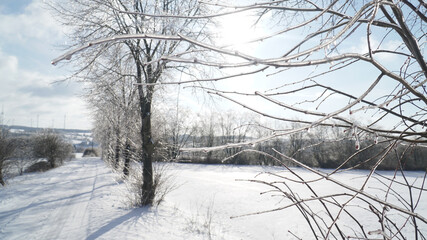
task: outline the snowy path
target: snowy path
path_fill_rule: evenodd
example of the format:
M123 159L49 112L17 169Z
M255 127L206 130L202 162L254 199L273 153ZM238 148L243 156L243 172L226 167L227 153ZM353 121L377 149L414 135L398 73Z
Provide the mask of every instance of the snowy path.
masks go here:
M73 161L60 168L49 171L43 174L31 174L24 177L13 183L13 189L6 188L2 193L0 205L0 239L10 238L11 239L38 239L84 239L91 228L88 220L91 213L90 205L96 191L105 186L97 183L97 179L104 174L109 172L98 159L93 159L87 158Z
M182 178L178 180L180 187L161 207L149 209L145 208L128 209L126 206L127 192L125 184L116 182L117 176L98 158L82 158L73 160L60 167L44 173L27 174L10 180L7 188L0 188L0 239L32 240L82 239L150 239L207 239L211 237L215 239L242 239L231 235L239 235L238 230L231 234L231 230L224 232L219 225L214 228L215 222L208 226L206 222L210 216L205 215L204 203L210 200L210 195L206 195L206 199L195 202L194 196L203 197L202 195L193 195L181 191L196 190L193 185L186 182L221 185L221 182L212 182L209 175L204 177L197 175L192 178L182 176L188 175L186 169L180 171L177 177ZM186 209L187 203L193 203L198 207ZM225 219L230 217L227 212ZM178 206L184 206L181 210Z

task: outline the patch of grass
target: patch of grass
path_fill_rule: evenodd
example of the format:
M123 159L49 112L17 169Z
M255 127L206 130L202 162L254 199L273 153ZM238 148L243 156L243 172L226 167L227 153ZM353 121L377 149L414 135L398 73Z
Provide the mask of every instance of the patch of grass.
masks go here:
M213 200L207 205L199 205L195 211L193 212L191 216L187 218L187 227L184 229L188 231L199 234L204 235L210 240L213 239L214 235L214 228L213 226L215 214L214 207L214 200Z

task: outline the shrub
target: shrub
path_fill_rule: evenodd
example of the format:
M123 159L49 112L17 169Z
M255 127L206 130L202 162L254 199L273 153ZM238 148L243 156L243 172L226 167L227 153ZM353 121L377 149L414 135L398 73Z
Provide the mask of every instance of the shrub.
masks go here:
M26 173L39 172L44 172L51 169L52 168L49 162L45 161L40 161L38 162L33 164L25 170Z
M72 146L64 141L60 136L50 131L47 131L35 137L33 143L33 148L34 156L38 158L46 158L52 168L61 165L65 159L70 157L72 150Z
M166 195L178 187L174 183L174 178L172 174L168 170L167 164L159 164L154 167L153 187L155 198L153 202L153 206L157 206L161 204L164 200ZM131 168L130 174L128 177L126 182L129 193L128 196L128 204L132 207L137 207L141 206L142 192L142 187L143 183L142 178L142 168Z
M98 153L97 153L96 149L85 149L83 153L83 157L98 157Z

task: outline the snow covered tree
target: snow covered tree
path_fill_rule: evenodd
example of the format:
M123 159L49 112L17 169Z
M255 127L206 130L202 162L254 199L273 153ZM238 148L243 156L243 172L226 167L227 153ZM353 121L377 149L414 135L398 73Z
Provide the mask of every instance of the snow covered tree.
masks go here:
M93 47L73 58L73 63L77 68L73 77L84 79L91 79L101 71L115 71L109 63L116 61L126 61L128 72L122 74L132 77L137 87L141 126L140 131L142 142L143 181L142 198L141 205L151 205L154 196L153 183L153 171L152 164L154 149L154 142L151 123L153 97L157 84L163 80L168 81L164 73L173 69L185 72L188 69L166 60L162 60L162 56L170 56L179 52L192 52L193 45L183 41L163 41L169 39L160 39L153 37L138 39L127 38L124 36L139 35L176 35L181 34L203 42L208 40L205 27L209 19L196 20L190 17L199 14L204 14L203 6L197 0L166 0L162 1L124 0L108 0L104 1L86 0L78 0L74 1L53 1L50 5L61 22L72 30L69 36L71 43L70 48L84 44L88 44ZM179 15L188 16L188 18L162 18L150 17L150 15ZM100 39L112 37L118 41L96 44L90 43ZM117 55L112 61L110 54L112 47ZM119 36L124 37L119 40L114 37ZM71 54L64 57L70 59Z
M114 159L110 163L116 171L120 165L120 156L125 156L125 167L124 172L128 172L127 166L129 165L129 154L131 142L133 142L133 148L137 148L136 143L141 142L135 139L135 129L140 128L140 122L138 119L138 97L137 89L134 85L134 81L131 76L126 76L126 64L119 61L114 57L110 58L117 62L114 64L114 71L104 72L92 80L87 83L90 90L86 95L87 100L94 113L93 116L95 123L94 130L95 136L101 144L106 153L107 160ZM108 156L114 152L113 156Z
M276 1L254 2L247 5L211 4L219 9L216 14L206 15L198 12L196 18L208 19L244 11L255 11L260 14L257 24L273 25L271 21L279 19L274 32L248 40L252 44L270 44L270 39L281 38L287 34L297 35L294 40L276 48L274 52L283 52L282 56L270 57L264 51L262 56L251 55L233 50L232 46L218 47L199 41L189 34L170 32L163 32L159 35L149 34L120 34L90 42L86 40L83 45L70 51L52 62L56 63L77 54L83 54L94 46L126 40L145 41L150 40L187 41L202 51L218 52L233 57L233 61L201 61L191 55L195 50L183 52L175 55L166 53L149 59L157 63L165 60L179 62L196 64L220 68L239 68L262 66L257 69L219 78L201 80L214 81L253 74L263 71L272 77L297 68L305 69L305 76L295 76L265 92L246 93L216 89L206 89L209 93L219 96L267 117L283 121L301 123L300 132L321 125L348 128L356 132L355 138L365 134L370 134L413 143L425 143L425 139L423 106L427 101L425 90L426 64L423 56L425 15L425 4L406 1L395 2L391 1L372 2L368 1L339 1L325 2L299 1ZM234 99L232 95L256 97L265 102L305 116L304 120L279 117L264 111L258 111L239 99ZM161 21L165 19L194 19L190 16L161 13L148 14L140 11L139 16ZM339 85L334 79L342 79L348 71L358 71L353 82L344 80L347 87ZM371 113L375 116L362 126L355 119L366 113ZM291 102L281 100L296 93L315 97L297 98ZM337 105L336 97L349 100ZM210 5L209 1L203 4ZM267 18L267 23L262 21ZM234 60L240 59L241 63Z

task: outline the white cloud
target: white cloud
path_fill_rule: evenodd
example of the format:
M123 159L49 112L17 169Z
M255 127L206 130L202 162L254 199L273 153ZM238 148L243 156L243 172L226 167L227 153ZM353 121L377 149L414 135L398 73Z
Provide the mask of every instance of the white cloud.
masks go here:
M14 56L3 56L3 55L0 48L0 71L6 75L3 76L7 76L17 71L18 63L18 59Z
M15 14L0 14L0 25L1 41L18 42L22 44L31 44L31 41L44 41L51 42L56 41L61 38L61 34L57 34L62 32L62 26L54 20L47 10L46 7L41 0L35 0L27 6L23 13Z
M51 76L38 72L23 69L19 64L17 57L7 55L0 50L0 74L1 78L0 99L0 103L4 109L5 115L5 124L28 125L36 126L35 121L38 115L40 119L46 119L40 122L40 127L51 127L52 121L57 123L53 127L62 127L63 122L62 118L66 114L69 122L68 127L73 128L90 128L90 124L86 115L87 113L84 103L78 96L81 87L74 83L51 84L54 79L58 79L58 76Z
M51 84L53 82L63 78L63 70L50 66L50 59L61 53L54 50L54 45L63 41L64 36L62 26L52 18L42 0L34 0L21 11L13 13L0 12L0 107L3 106L5 115L5 124L36 126L36 119L39 118L39 127L63 127L64 115L67 115L67 128L91 128L84 102L78 96L81 87L75 83Z

